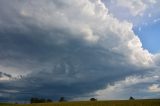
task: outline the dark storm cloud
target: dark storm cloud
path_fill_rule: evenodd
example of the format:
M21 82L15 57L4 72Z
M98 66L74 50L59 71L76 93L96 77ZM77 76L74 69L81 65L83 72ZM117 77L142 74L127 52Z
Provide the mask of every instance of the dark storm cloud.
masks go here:
M63 45L58 45L54 44L50 46L42 43L35 43L36 45L25 39L22 44L16 45L16 51L12 50L19 55L13 54L9 54L12 56L6 58L8 59L18 66L20 65L24 65L24 60L28 59L36 61L36 66L42 68L39 70L32 70L31 74L29 74L23 78L17 81L10 83L11 88L19 90L16 94L24 97L25 99L25 96L29 97L33 95L40 96L51 97L69 96L73 97L83 95L83 94L92 92L96 90L104 87L106 83L114 81L126 76L136 72L134 69L133 71L125 66L121 66L121 72L117 72L118 68L113 66L115 65L109 62L114 61L123 61L123 56L118 54L114 54L114 58L111 52L104 53L103 49L99 47L90 47L74 41L76 40L71 41L67 44ZM22 46L25 42L30 46L29 48ZM19 38L15 40L17 43L22 40L19 40ZM31 37L29 40L34 41ZM24 94L22 95L21 93L25 93L26 91L26 95ZM30 49L33 52L29 52ZM2 85L0 89L3 89ZM20 59L17 60L18 56ZM13 44L9 44L12 46ZM127 71L130 70L130 72ZM21 98L23 97L18 97Z
M66 96L70 98L81 96L93 92L98 89L105 88L106 83L115 81L120 79L128 75L131 75L139 71L135 69L134 70L127 65L119 65L119 61L123 61L124 56L120 54L104 50L103 48L94 46L94 47L82 44L81 41L77 41L73 39L68 41L67 43L58 45L55 41L51 44L53 45L42 42L44 38L39 37L35 39L29 36L34 36L34 35L26 36L22 34L15 34L11 35L7 34L5 35L13 42L9 42L7 38L7 40L3 40L9 48L4 48L3 50L7 56L3 60L4 62L6 58L9 62L13 62L16 67L23 65L32 66L32 62L37 61L33 64L38 67L39 70L32 70L30 74L21 79L17 81L10 82L9 87L5 87L1 86L1 89L6 89L11 88L20 91L15 93L17 95L16 99L23 99L21 98L27 99L33 96L48 97L53 98L55 97ZM33 60L29 63L23 60ZM7 52L10 48L11 52ZM54 34L57 34L56 30ZM11 39L10 36L14 36ZM7 55L6 53L11 53ZM8 83L6 81L6 86ZM40 35L39 33L35 34ZM115 63L117 66L115 67ZM121 70L118 72L116 71ZM121 67L121 69L118 68Z
M78 97L87 96L96 91L97 90L105 88L107 84L124 78L129 75L145 74L147 72L143 70L149 70L150 54L142 49L140 41L134 34L131 29L131 25L128 23L121 23L108 14L107 10L101 2L97 0L91 2L83 0L79 2L75 0L58 0L36 1L23 1L13 0L15 1L2 0L0 3L0 11L1 15L0 20L0 65L3 70L3 74L5 71L7 75L15 76L9 80L0 81L0 100L26 100L33 96L37 96L49 98L57 98L61 96L66 96L71 99ZM12 99L9 97L15 95ZM89 7L85 6L89 4Z

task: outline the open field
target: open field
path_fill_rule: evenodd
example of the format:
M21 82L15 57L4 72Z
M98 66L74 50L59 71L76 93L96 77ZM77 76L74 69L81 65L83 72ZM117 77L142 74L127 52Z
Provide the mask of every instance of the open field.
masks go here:
M53 103L49 103L33 104L0 104L0 106L160 106L160 100L116 100L114 101L95 101L89 102L91 101L86 102L82 101L84 102L69 102Z

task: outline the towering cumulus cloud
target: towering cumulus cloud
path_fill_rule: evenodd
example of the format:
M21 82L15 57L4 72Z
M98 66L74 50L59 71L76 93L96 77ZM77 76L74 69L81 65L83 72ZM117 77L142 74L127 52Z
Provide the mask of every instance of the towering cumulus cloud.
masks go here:
M26 100L33 96L37 96L51 98L57 98L61 96L65 96L71 99L95 96L105 99L105 97L112 98L111 93L107 94L98 92L106 92L111 88L117 88L117 98L121 97L123 98L128 97L130 92L125 92L125 87L128 89L141 89L140 83L146 87L142 94L149 96L153 93L147 88L153 88L153 84L157 84L159 79L158 70L159 69L157 64L155 64L155 60L158 61L157 56L152 55L148 51L143 49L139 38L134 33L132 29L132 23L125 21L121 22L117 19L113 17L111 13L109 13L107 7L99 0L20 0L1 0L0 5L0 73L5 73L5 75L10 76L5 79L0 74L0 100ZM122 87L124 91L120 92L119 92ZM147 79L153 80L151 82Z

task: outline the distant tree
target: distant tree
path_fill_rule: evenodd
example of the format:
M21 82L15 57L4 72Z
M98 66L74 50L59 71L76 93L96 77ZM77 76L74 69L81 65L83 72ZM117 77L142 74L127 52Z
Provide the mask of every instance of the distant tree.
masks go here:
M39 98L35 98L33 96L30 100L30 103L36 103L38 99Z
M60 97L59 102L65 102L66 101L64 97Z
M33 96L30 100L31 105L33 103L41 103L52 102L52 100L50 99L39 98L35 98Z
M46 102L52 102L52 100L51 99L47 99Z
M131 96L129 99L130 100L134 100L136 99Z
M91 98L90 101L97 101L97 99L95 98Z
M38 103L45 103L47 101L43 98L39 99L38 98Z
M30 100L30 103L34 103L34 99L33 96Z

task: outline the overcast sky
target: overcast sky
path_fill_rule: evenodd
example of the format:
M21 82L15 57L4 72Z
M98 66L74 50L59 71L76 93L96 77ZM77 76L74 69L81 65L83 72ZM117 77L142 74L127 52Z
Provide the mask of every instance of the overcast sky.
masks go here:
M77 0L0 0L0 101L22 101L29 100L30 97L40 97L56 99L62 96L72 100L87 100L91 97L95 97L102 100L111 99L127 99L131 96L138 98L156 98L160 97L160 53L159 55L160 48L158 47L160 38L159 36L160 20L160 2L156 0Z

